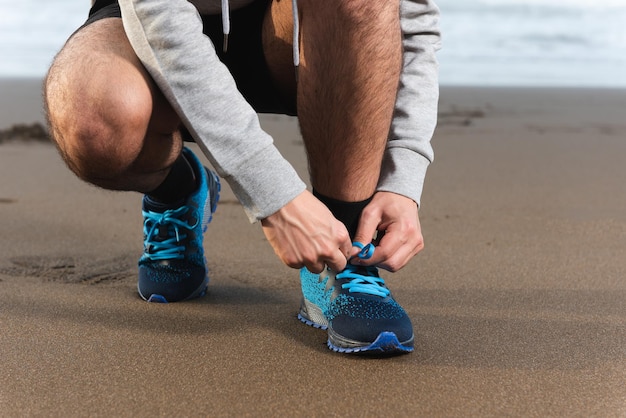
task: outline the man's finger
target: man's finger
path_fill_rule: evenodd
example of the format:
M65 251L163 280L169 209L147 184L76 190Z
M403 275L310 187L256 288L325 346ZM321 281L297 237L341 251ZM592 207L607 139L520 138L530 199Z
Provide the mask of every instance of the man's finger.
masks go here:
M388 270L392 269L393 263L389 263L391 259L404 259L410 250L403 247L403 241L398 233L388 232L380 241L371 258L365 259L356 258L350 261L354 264L370 266L374 265Z
M380 217L372 215L368 211L364 211L361 216L357 230L353 240L354 242L358 242L364 245L371 243L373 238L377 231L378 226L380 222ZM357 247L352 247L350 253L350 257L355 257L361 250Z
M333 254L332 258L326 259L326 265L331 269L336 272L340 272L340 271L344 270L347 264L347 259L344 252L339 249Z
M305 266L311 273L317 274L321 273L324 269L326 264L322 263L306 263Z

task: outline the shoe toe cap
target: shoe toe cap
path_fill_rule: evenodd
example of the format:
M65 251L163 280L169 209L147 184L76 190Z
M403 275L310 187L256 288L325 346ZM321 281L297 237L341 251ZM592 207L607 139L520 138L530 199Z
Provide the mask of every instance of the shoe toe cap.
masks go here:
M150 266L139 266L138 289L141 296L147 300L153 295L160 295L169 302L174 302L187 299L198 293L199 290L203 290L208 282L208 278L206 273L206 269L195 266L182 266L175 263L170 263L166 265Z

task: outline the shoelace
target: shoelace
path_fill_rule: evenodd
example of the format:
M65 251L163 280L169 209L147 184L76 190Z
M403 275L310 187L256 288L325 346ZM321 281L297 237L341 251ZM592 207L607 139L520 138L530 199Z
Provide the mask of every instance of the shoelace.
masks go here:
M349 282L342 284L342 288L347 290L352 293L355 292L377 296L384 298L388 296L391 292L385 286L384 280L378 276L378 269L373 266L357 266L348 264L344 270L336 275L336 279L349 279ZM374 252L374 244L370 244L366 245L356 242L352 244L361 250L356 256L362 259L368 259L372 257Z
M192 225L180 219L181 216L188 212L189 208L186 205L174 210L167 210L163 213L150 211L142 211L144 218L144 233L146 237L144 243L146 257L152 260L180 259L184 258L185 246L180 242L188 236L182 230L190 230L197 226L198 220ZM168 238L161 240L160 231L165 228Z

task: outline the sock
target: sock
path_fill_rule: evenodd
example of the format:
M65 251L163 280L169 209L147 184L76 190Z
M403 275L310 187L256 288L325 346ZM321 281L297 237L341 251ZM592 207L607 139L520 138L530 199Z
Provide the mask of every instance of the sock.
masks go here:
M193 169L182 153L171 167L170 171L163 182L153 191L148 193L149 198L157 203L166 204L173 204L182 201L196 189L196 177Z
M313 193L321 202L325 204L334 216L345 225L349 233L351 239L353 239L356 234L358 224L362 210L369 204L372 199L372 197L362 201L354 202L345 202L322 195L313 188Z

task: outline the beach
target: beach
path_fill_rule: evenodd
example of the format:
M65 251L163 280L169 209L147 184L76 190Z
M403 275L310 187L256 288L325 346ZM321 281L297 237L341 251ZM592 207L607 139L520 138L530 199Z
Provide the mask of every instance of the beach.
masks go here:
M189 303L145 304L136 293L136 264L142 250L141 195L106 191L82 183L65 167L54 146L45 141L14 138L0 143L0 403L0 416L533 416L617 417L626 415L626 144L626 90L557 88L443 87L441 93L439 126L434 136L435 160L429 170L419 215L427 247L398 274L382 273L394 295L413 320L416 341L414 353L382 360L342 355L327 350L325 332L304 325L296 319L300 298L298 272L279 263L258 224L251 224L225 183L221 202L204 239L211 279L207 296ZM18 124L44 123L39 91L41 80L0 80L0 131ZM307 175L306 159L296 119L263 114L260 121L303 178Z

